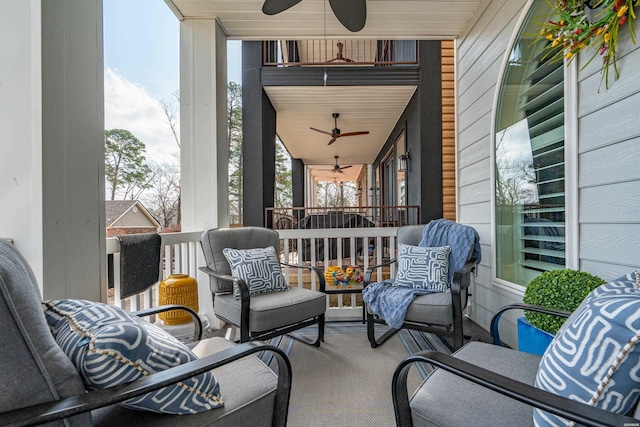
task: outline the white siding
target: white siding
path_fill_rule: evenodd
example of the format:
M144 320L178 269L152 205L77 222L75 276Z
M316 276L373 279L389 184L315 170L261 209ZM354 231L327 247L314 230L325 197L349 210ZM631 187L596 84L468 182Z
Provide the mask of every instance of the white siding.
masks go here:
M472 284L471 317L478 323L488 329L492 315L499 308L510 303L521 300L521 296L492 285L491 212L491 117L498 77L506 50L526 0L492 1L466 37L458 41L457 73L459 77L457 91L458 123L457 145L458 165L458 221L473 226L480 233L482 248L482 262ZM509 331L514 331L516 326L510 327L511 318L506 318L501 329L507 342L514 343L515 339Z
M578 131L579 181L579 227L580 237L579 246L580 268L609 280L636 269L640 269L640 200L638 189L640 185L640 128L638 124L640 113L640 47L631 42L627 27L620 30L618 43L620 79L615 81L613 67L610 71L608 90L602 82L599 70L600 58L595 58L579 75L579 127ZM587 61L591 56L585 55L579 60ZM634 28L638 32L638 23Z
M631 44L626 29L620 33L619 53L620 80L614 81L613 68L610 77L610 89L600 86L599 57L579 73L578 185L579 189L579 268L609 280L640 267L640 198L637 190L640 184L640 128L637 124L640 114L640 47ZM503 305L521 300L521 294L492 285L491 210L491 118L496 87L505 52L521 14L528 2L524 0L496 0L491 2L480 18L466 36L457 41L457 143L458 221L475 227L480 233L483 252L483 258L477 277L473 278L470 316L486 329L494 312ZM508 317L501 332L508 343L516 344L514 317ZM591 56L588 52L582 60L587 61Z

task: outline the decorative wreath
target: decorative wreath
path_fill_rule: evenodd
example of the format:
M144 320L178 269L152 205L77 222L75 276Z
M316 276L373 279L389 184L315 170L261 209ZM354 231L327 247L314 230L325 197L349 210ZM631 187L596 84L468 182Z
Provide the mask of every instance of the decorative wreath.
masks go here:
M597 49L585 66L589 64L596 56L600 55L603 61L602 72L607 88L609 87L609 66L613 64L616 79L620 76L616 62L616 53L619 31L627 23L633 44L636 43L632 24L635 18L634 7L640 6L640 0L556 0L554 5L548 0L547 1L557 13L555 20L549 20L541 24L542 28L536 41L545 41L549 44L544 48L548 50L546 58L550 57L552 62L566 59L571 61L577 53L588 47Z

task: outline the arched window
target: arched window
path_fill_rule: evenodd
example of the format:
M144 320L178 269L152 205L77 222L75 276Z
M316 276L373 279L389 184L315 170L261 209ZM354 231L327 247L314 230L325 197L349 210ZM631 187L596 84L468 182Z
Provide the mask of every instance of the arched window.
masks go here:
M532 5L516 37L502 75L495 112L494 144L495 172L495 273L498 280L521 285L525 285L543 271L564 268L566 264L565 237L565 169L564 68L562 62L550 64L543 51L544 43L532 43L540 29L540 23L552 9L545 0L536 0Z

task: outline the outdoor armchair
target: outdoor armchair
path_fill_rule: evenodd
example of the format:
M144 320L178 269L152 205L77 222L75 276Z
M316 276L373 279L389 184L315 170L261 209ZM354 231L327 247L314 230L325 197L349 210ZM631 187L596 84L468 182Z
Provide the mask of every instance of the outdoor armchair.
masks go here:
M287 356L279 349L262 342L255 342L237 345L220 338L210 338L194 343L191 350L197 357L186 363L144 376L140 379L108 388L93 390L86 386L79 370L54 337L43 308L55 302L42 302L39 289L31 268L15 247L5 240L0 239L0 323L2 327L2 342L0 346L0 358L3 362L0 372L0 426L15 426L43 424L73 426L185 426L286 425L291 381L291 369ZM119 403L189 379L197 375L208 375L210 372L220 386L224 406L189 415L179 415L135 410L122 407ZM274 353L278 371L277 375L253 354L262 351ZM80 300L63 300L70 304L83 304L92 310L103 309L121 313L120 309L104 304ZM170 337L164 337L161 330L150 324L156 335L178 347L182 345ZM141 312L145 316L165 309L160 307ZM135 324L149 324L144 321L133 318ZM88 340L74 347L88 346ZM112 359L120 360L116 354ZM196 336L200 333L196 326Z
M476 246L472 243L468 246L453 245L465 253L461 255L452 253L451 257L457 255L458 259L462 259L461 268L449 275L448 290L418 295L408 306L405 316L400 328L393 327L377 338L375 332L375 325L388 323L382 314L373 311L370 304L366 302L365 307L368 338L372 347L376 348L401 329L411 329L434 333L453 339L453 348L457 349L462 346L464 337L463 326L463 311L467 305L472 271L479 260L479 252L475 251ZM425 225L411 225L398 228L397 233L398 246L403 245L418 246L424 238ZM380 267L387 266L398 262L398 257L379 265L371 266L365 273L363 282L365 290L370 285L373 272ZM478 234L470 227L453 223L446 220L436 220L437 224L463 228L471 235ZM450 245L448 238L438 239ZM401 264L396 268L400 270Z
M240 227L210 229L202 234L201 242L207 266L199 268L210 276L210 286L213 297L213 306L216 317L240 329L240 343L256 339L265 340L284 334L288 334L308 344L319 346L323 339L326 307L325 279L321 271L315 267L307 265L292 265L280 261L280 240L277 231L260 227ZM280 264L310 270L311 274L316 276L319 291L287 285L280 273ZM317 339L312 341L302 336L290 334L294 331L312 325L318 325ZM238 261L237 270L243 277L233 273L228 258L230 249ZM268 279L258 279L258 272L263 272L269 269ZM256 288L250 285L253 280L262 292L256 292ZM272 247L270 258L265 250ZM275 287L276 278L279 282L279 287Z
M431 351L421 352L407 358L397 366L392 381L392 391L397 427L482 425L491 426L534 426L534 407L587 426L613 426L638 425L638 420L601 409L533 387L542 356L522 352L501 346L498 331L498 322L505 310L524 309L567 317L571 313L525 304L515 304L503 308L493 317L491 329L494 344L478 342L469 342L452 355ZM407 383L409 369L417 363L429 363L436 368L409 398Z

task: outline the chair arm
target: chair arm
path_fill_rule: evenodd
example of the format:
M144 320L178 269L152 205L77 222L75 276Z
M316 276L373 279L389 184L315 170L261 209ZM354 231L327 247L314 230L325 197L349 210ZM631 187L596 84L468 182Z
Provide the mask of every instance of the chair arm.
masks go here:
M503 307L495 313L491 321L490 330L493 344L498 345L502 345L500 340L498 326L503 314L507 311L517 309L533 311L556 316L568 318L572 313L572 312L523 303L515 303Z
M397 259L392 259L390 260L377 265L371 266L366 270L364 275L363 278L363 288L370 284L372 275L374 270L381 267L385 266L390 265L397 262Z
M278 390L276 397L273 425L285 426L286 422L291 386L291 366L288 358L284 352L276 347L260 341L251 341L163 371L142 378L133 382L62 399L57 401L43 403L4 413L0 417L0 426L25 426L36 425L62 419L114 404L148 393L219 367L260 351L269 351L274 353L278 366Z
M194 324L194 341L200 341L202 338L202 323L198 314L192 309L186 306L180 305L173 304L169 305L165 305L136 311L130 314L140 317L144 317L164 312L176 310L182 310L187 312L192 317Z
M637 425L638 420L624 415L617 414L576 401L539 389L477 366L449 355L433 351L424 351L409 357L399 364L394 373L392 383L392 392L397 425L403 427L412 426L412 420L407 389L407 375L412 363L424 361L479 385L534 407L577 422L579 424L589 426L612 426Z
M324 276L321 270L315 266L305 265L293 264L281 262L281 266L282 265L290 267L307 269L313 272L315 272L319 279L319 291L321 292L325 292L326 288L326 281Z
M245 281L241 278L225 274L220 273L205 266L206 267L199 267L199 269L205 273L218 279L229 281L233 282L235 284L239 287L242 299L245 295L249 298L249 290L247 285Z
M473 260L468 262L459 270L454 273L450 289L453 294L460 294L463 289L467 289L470 285L470 275L475 266L477 261Z

